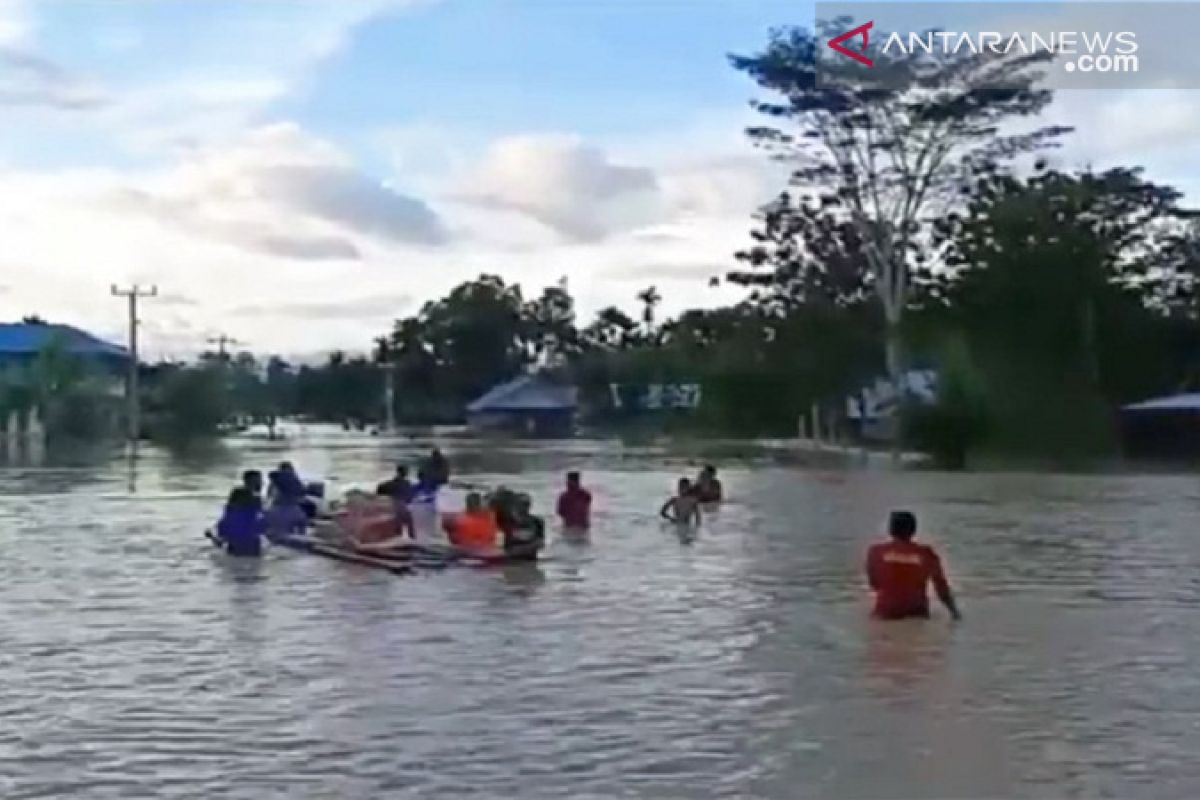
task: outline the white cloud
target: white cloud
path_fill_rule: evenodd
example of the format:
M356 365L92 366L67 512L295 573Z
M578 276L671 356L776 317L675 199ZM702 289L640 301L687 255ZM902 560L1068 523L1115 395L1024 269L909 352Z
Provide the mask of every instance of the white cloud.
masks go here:
M25 0L0 0L0 48L9 47L16 47L25 43L34 27L28 4Z
M112 199L121 210L141 211L163 224L176 226L202 236L278 257L309 260L355 260L361 257L359 236L374 236L399 244L435 245L445 243L448 236L439 217L422 201L395 193L356 169L347 157L331 145L308 135L292 124L279 124L255 130L231 147L197 150L172 169L143 181L142 185L121 190Z
M657 179L653 171L646 168L615 163L600 149L586 144L577 137L554 135L523 135L501 139L490 147L477 171L469 176L464 195L482 204L524 213L572 240L591 241L602 239L615 231L646 220L656 214L660 197Z
M341 320L349 318L388 322L412 310L413 300L408 293L394 294L372 294L340 299L328 299L308 301L287 301L268 304L253 304L236 307L230 313L235 316L260 318L266 317L295 320L319 321L328 319Z
M625 233L642 231L683 219L745 218L776 193L783 184L787 173L760 155L752 153L745 144L692 147L692 131L679 130L675 132L674 149L668 153L649 147L629 158L614 156L614 151L576 136L533 134L506 137L491 143L473 166L458 169L459 198L483 208L519 214L536 221L569 242L600 242ZM394 157L394 163L403 164L412 158Z

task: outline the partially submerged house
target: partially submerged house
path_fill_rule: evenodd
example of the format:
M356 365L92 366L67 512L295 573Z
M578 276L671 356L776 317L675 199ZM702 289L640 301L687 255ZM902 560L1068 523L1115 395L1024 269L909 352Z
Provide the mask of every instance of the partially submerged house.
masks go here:
M44 434L42 415L48 410L43 405L54 406L56 401L85 390L94 400L92 410L115 418L117 412L115 399L123 395L124 376L130 362L129 351L72 326L48 323L37 320L28 320L18 323L0 323L0 439L40 439Z
M72 326L34 321L17 323L0 323L0 367L31 365L45 350L58 345L67 354L81 358L90 363L115 371L127 368L130 356L124 347L110 343Z
M470 428L481 431L503 431L528 435L559 437L573 433L578 406L577 391L574 387L557 383L542 375L524 375L493 388L467 406L467 418Z
M1159 459L1200 459L1200 393L1187 393L1152 399L1124 406L1120 411L1119 424L1124 452L1128 456L1136 458Z

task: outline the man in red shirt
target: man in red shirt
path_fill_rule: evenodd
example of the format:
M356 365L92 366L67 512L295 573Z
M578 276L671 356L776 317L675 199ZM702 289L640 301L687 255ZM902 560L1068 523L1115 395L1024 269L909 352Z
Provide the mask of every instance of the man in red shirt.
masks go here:
M560 495L557 506L557 512L566 528L583 530L590 528L590 514L592 499L591 493L582 487L580 473L576 471L566 473L566 490Z
M962 618L943 570L940 558L931 546L912 542L917 530L916 515L906 511L893 511L889 520L889 529L892 541L873 545L868 552L866 568L869 585L876 595L874 614L877 618L891 620L914 617L927 619L930 615L926 586L931 581L939 599L956 621Z

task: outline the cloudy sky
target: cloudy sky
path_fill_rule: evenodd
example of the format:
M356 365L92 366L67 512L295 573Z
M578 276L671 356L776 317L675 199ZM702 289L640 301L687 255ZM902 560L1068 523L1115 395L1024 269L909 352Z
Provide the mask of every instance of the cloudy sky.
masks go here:
M584 314L610 302L631 307L637 290L657 284L668 310L727 302L737 291L706 286L745 242L750 213L781 186L776 169L743 140L754 86L727 66L726 53L754 51L773 25L811 22L812 6L785 0L0 0L0 320L33 313L121 337L125 309L109 295L110 284L157 284L161 296L145 304L145 347L155 355L194 352L214 333L230 334L256 350L296 354L365 346L394 319L480 272L497 272L533 291L566 276ZM1061 158L1074 163L1145 163L1153 176L1195 190L1200 106L1191 92L1065 92L1052 114L1082 128Z

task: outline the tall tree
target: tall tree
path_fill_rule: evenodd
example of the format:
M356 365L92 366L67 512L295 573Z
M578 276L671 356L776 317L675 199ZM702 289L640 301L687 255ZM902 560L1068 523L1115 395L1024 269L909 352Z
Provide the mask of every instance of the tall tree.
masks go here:
M963 214L951 214L936 227L946 246L946 268L931 299L936 302L939 329L961 331L985 379L1004 434L1039 448L1061 436L1075 440L1064 444L1104 442L1112 405L1171 389L1185 377L1187 366L1177 362L1170 345L1178 330L1169 317L1188 305L1194 288L1195 262L1188 245L1190 212L1180 208L1178 191L1145 180L1138 170L1120 169L1075 175L1045 170L1025 180L1002 176L983 183Z
M574 300L563 284L545 288L539 297L526 303L523 312L526 324L525 339L534 357L543 359L547 363L555 363L576 354L580 344L579 333L575 325L575 315Z
M608 350L618 350L627 349L635 345L639 340L637 322L615 306L608 306L599 311L594 321L583 330L582 337L587 346L593 349Z
M731 57L733 66L782 99L752 104L773 123L747 131L752 140L793 165L791 185L807 199L797 206L802 212L816 203L823 213L853 225L887 322L887 366L893 380L898 386L904 369L899 326L909 301L916 258L927 244L931 217L950 203L969 176L995 171L1015 156L1052 145L1068 129L1047 126L1010 134L1007 122L1037 113L1051 101L1051 91L1038 87L1039 66L1050 58L1050 54L976 54L879 53L869 69L824 47L826 40L854 24L844 17L819 24L817 33L797 28L775 30L765 50L756 55ZM771 235L761 244L779 249L778 258L787 259L794 245L789 236L774 244ZM766 220L778 228L785 221Z

